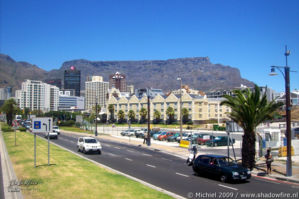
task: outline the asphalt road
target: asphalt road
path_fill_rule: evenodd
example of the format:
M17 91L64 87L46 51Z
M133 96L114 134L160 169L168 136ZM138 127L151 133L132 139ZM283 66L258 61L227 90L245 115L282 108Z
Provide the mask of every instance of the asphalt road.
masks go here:
M185 160L162 152L148 149L141 146L137 146L100 139L103 148L102 155L94 154L83 154L77 151L76 145L78 136L76 135L65 134L61 133L58 140L50 140L53 142L66 148L107 166L159 187L187 198L257 198L258 196L245 197L240 194L248 193L265 194L298 193L299 189L299 186L292 185L277 181L271 181L257 177L253 177L248 181L244 183L223 183L218 180L207 177L201 177L195 176L191 167L186 166ZM278 198L286 198L285 196L283 197L275 197ZM51 156L55 156L55 154L51 154Z

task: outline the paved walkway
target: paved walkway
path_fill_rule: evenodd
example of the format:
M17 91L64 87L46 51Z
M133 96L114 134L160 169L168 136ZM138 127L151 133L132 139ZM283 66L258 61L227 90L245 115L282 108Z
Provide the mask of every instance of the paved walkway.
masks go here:
M0 150L2 175L3 179L4 197L6 199L23 199L22 193L20 187L15 185L10 185L10 182L15 181L13 182L18 182L17 176L16 176L11 162L9 157L5 143L3 137L1 130L1 125L0 128Z

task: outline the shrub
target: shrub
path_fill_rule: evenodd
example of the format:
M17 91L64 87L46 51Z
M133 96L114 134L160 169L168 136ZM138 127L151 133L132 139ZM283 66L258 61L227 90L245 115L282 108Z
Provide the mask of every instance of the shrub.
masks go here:
M69 120L67 121L63 121L58 125L61 126L74 126L75 125L75 121L73 120Z
M22 132L26 132L26 128L24 127L20 127L18 130Z
M9 126L5 124L6 125L2 125L1 130L4 132L9 132L14 130Z

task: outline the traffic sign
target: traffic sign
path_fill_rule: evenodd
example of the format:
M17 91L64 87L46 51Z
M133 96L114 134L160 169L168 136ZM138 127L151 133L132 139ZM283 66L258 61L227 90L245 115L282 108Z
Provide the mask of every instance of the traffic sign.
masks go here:
M38 118L33 118L32 121L32 131L33 133L44 132L52 132L52 125L53 127L52 122L53 124L52 119L53 118L45 117L36 117Z

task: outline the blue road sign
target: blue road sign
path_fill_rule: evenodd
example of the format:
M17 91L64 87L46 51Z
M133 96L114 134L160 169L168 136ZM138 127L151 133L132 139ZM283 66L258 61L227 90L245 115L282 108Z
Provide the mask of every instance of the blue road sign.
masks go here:
M33 124L34 128L35 129L41 129L41 121L34 121L34 126Z

